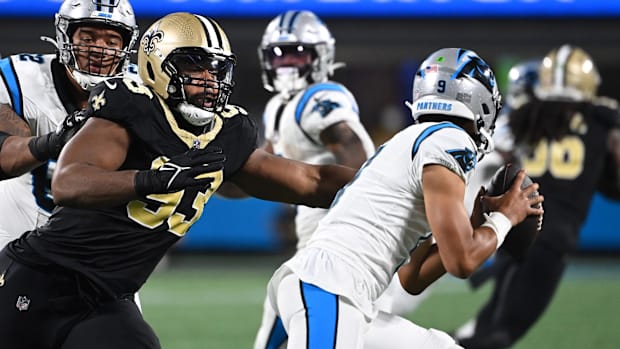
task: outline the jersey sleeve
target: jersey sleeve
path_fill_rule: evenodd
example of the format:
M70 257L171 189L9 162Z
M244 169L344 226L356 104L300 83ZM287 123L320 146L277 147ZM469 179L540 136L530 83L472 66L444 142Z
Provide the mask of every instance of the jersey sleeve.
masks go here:
M23 118L27 115L31 115L35 113L41 113L41 111L33 110L33 105L38 105L40 100L46 100L45 96L40 96L40 94L46 93L47 86L52 82L47 80L46 69L49 69L50 62L54 56L52 55L31 54L23 53L0 59L0 104L9 104L16 114Z
M227 115L224 119L223 129L218 136L215 143L224 149L226 157L224 176L227 179L234 175L245 163L251 154L258 146L258 128L256 123L241 106L227 105L226 110Z
M600 120L606 124L611 128L620 128L620 113L618 107L618 102L613 99L605 97L598 97L593 104L595 117Z
M356 101L352 94L342 85L332 82L328 82L313 85L306 89L301 96L295 108L295 120L305 134L311 138L316 143L321 143L320 138L321 132L330 126L343 121L350 121L359 122L359 109Z
M431 164L437 164L445 167L455 173L467 183L469 176L474 169L477 163L477 154L474 142L464 130L450 123L441 123L431 126L421 133L415 141L412 152L414 166L420 170L426 165Z
M11 98L11 91L15 94L19 93L18 84L18 80L15 71L15 69L9 57L0 59L0 104L8 104L13 105Z
M152 99L156 98L151 90L145 86L134 80L128 79L114 78L100 83L94 87L90 94L87 110L88 115L105 119L118 123L127 128L132 129L136 120L140 120L142 115L148 112L147 108L152 108Z
M279 95L275 95L270 99L266 105L263 113L262 120L264 128L264 136L266 140L270 142L275 143L276 131L275 129L276 125L276 119L278 118L278 114L281 114L285 104L282 103L282 99Z

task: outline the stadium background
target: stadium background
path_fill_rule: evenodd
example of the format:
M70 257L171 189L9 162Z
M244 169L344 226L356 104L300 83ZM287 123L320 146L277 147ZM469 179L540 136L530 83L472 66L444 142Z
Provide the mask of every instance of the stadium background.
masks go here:
M324 19L336 39L336 59L348 65L336 73L335 79L345 84L357 98L362 120L378 144L411 122L402 100L410 99L411 78L421 58L441 47L463 47L475 50L491 64L503 84L509 66L520 60L541 57L552 47L567 43L580 46L592 55L602 75L601 94L620 99L617 79L620 75L620 2L611 0L333 0L246 0L158 1L132 0L142 33L155 19L169 12L188 11L216 18L228 34L238 59L235 75L236 85L232 101L245 107L259 120L268 95L262 88L257 50L264 27L272 17L287 9L311 9ZM155 274L142 293L146 316L160 334L165 348L247 348L258 324L265 283L273 270L292 250L290 210L282 205L254 199L232 200L213 198L201 219L175 248L169 260L169 268ZM620 264L616 256L620 248L620 236L615 222L620 206L597 195L581 236L579 252L550 311L518 348L615 348L620 340L614 325L617 320ZM17 53L52 53L54 47L39 40L42 35L54 37L53 16L61 2L56 0L0 0L0 55L5 56ZM485 296L487 288L475 293L468 292L466 284L446 277L427 302L413 315L421 324L449 330L468 318Z

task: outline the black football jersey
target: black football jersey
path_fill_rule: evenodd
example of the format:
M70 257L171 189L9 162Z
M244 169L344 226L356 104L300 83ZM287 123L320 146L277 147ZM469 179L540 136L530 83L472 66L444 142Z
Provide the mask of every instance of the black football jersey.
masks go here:
M523 166L531 178L540 185L540 191L545 197L544 207L545 215L541 237L549 230L558 229L571 230L565 238L567 243L574 247L580 229L587 215L592 198L597 189L598 182L602 175L608 150L607 145L608 134L612 127L617 127L620 120L617 109L609 103L582 103L570 118L569 128L566 134L559 139L551 139L544 137L539 141L536 147L520 158ZM544 114L545 107L554 105L542 103L539 112L544 116L553 113ZM565 228L557 228L560 224ZM550 239L553 234L548 234Z
M112 296L135 293L146 280L164 254L202 216L205 204L221 183L241 168L249 156L256 149L258 131L256 125L242 108L230 105L217 117L211 131L204 133L187 131L192 126L178 124L184 120L176 116L157 95L145 86L128 79L113 79L99 85L91 92L88 113L94 117L103 118L118 123L128 130L131 137L131 144L125 161L119 170L133 169L141 170L158 168L166 159L185 152L192 147L204 148L207 144L221 147L226 157L224 169L215 174L215 180L207 191L193 188L170 194L153 194L142 200L135 200L116 207L101 209L85 209L66 207L57 207L46 225L16 242L11 250L20 252L16 258L36 263L50 262L78 272L95 284L99 292Z

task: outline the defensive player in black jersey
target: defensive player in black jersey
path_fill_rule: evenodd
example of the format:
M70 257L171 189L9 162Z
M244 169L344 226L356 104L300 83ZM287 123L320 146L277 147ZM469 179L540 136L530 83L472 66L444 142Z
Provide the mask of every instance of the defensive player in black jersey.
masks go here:
M620 119L616 101L596 96L600 80L596 66L589 55L579 47L564 45L551 51L544 57L538 72L538 83L534 85L534 99L509 113L509 125L515 141L514 153L521 161L529 176L544 189L545 201L545 216L541 234L522 263L518 263L506 254L498 252L495 262L495 284L491 299L482 307L475 320L475 330L471 337L457 339L460 345L468 349L498 349L510 347L525 334L543 313L557 290L567 263L566 255L575 250L579 234L589 209L590 202L597 189L605 195L618 199L620 159L620 144L618 136L620 129Z
M59 205L46 225L10 243L0 254L0 335L3 347L14 349L79 348L160 348L158 339L130 298L143 285L168 248L184 235L202 214L206 202L223 181L230 180L247 193L265 199L327 207L338 189L352 178L354 170L336 165L314 166L274 156L256 148L257 128L241 107L228 104L235 59L225 33L213 19L188 13L174 13L161 18L146 31L140 42L138 57L139 74L145 85L126 79L111 79L96 86L90 95L87 122L62 152L52 181L53 197Z

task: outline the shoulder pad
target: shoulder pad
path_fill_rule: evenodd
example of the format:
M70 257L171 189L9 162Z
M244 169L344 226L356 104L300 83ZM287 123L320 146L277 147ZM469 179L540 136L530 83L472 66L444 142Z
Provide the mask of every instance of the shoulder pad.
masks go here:
M597 97L593 100L593 104L597 105L598 106L603 106L612 109L618 109L618 101L612 98L607 97L603 96L599 96L601 97Z
M220 115L223 118L231 118L238 115L248 116L249 115L247 111L242 107L236 105L228 104L224 107L224 108Z

